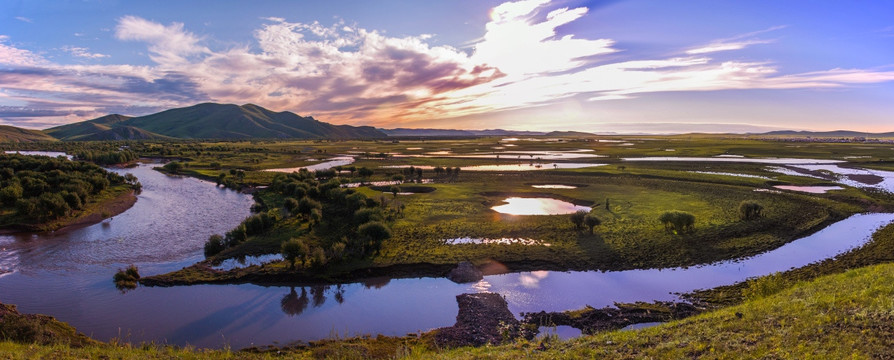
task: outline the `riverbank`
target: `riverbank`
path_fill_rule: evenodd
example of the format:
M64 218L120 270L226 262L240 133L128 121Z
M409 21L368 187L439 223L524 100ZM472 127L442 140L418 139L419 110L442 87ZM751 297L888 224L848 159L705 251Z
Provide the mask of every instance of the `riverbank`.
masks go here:
M120 185L105 191L71 216L66 216L41 224L16 224L0 230L0 235L6 235L24 232L44 232L51 231L57 233L62 233L98 223L127 211L136 203L137 199L136 193L130 185Z
M169 358L214 359L338 358L343 359L434 359L492 358L497 359L540 358L586 358L627 359L644 358L671 359L701 357L718 358L802 358L820 355L827 358L878 357L889 353L894 338L888 301L894 294L894 263L865 267L797 283L775 294L750 300L738 305L640 330L606 332L565 341L552 337L542 337L532 340L521 339L504 345L480 347L442 348L432 345L435 336L426 334L403 337L371 337L322 341L282 348L258 347L238 352L227 350L201 350L160 345L94 344L79 348L62 344L50 345L15 342L5 339L0 344L0 354L10 359L41 358L73 359L108 357L122 359L165 359Z

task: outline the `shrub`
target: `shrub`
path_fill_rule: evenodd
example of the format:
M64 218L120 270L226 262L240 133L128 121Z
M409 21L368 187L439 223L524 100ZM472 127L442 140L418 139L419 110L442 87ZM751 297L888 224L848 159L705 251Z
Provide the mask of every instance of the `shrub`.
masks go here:
M586 214L584 218L583 223L588 227L591 234L593 234L594 228L594 227L599 225L601 224L601 220L594 215L590 214Z
M740 216L742 220L751 220L759 218L762 216L763 206L755 201L749 200L745 200L740 203L738 209Z
M588 211L580 210L570 215L570 220L574 225L576 229L579 229L583 227L585 217L588 215Z
M308 246L300 239L293 238L283 243L281 247L281 252L283 256L290 264L293 269L295 267L296 263L299 259L303 262L304 258L308 255L309 251Z
M134 265L130 265L125 269L119 269L119 271L114 274L113 279L117 289L122 290L132 289L136 288L138 280L140 279L140 275L136 266Z
M695 216L692 214L684 211L674 210L670 211L667 211L660 215L658 220L665 226L666 231L670 232L672 231L677 234L694 230Z
M206 257L209 257L217 254L224 250L226 247L225 241L223 236L216 234L209 237L204 246L204 253Z

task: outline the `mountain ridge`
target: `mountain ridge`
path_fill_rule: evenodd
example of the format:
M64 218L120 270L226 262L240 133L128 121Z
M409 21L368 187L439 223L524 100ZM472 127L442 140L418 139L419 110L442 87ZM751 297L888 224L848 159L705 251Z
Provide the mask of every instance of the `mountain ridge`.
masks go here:
M238 105L232 104L202 103L191 106L165 110L157 113L136 117L114 114L76 123L45 129L44 133L62 140L74 141L177 138L182 139L241 139L264 138L289 138L312 139L328 138L337 139L360 138L382 138L388 136L370 126L335 125L319 121L311 117L303 117L288 111L275 112L253 104Z

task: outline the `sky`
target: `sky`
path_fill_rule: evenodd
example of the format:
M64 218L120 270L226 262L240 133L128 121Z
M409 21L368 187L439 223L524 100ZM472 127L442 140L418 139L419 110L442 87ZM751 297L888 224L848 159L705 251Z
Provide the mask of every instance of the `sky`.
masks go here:
M289 111L330 123L396 128L506 129L544 131L571 130L598 132L755 132L783 129L894 132L894 4L889 2L795 1L640 1L528 0L230 1L0 0L0 124L39 129L82 121L113 113L137 116L205 102L255 104L277 111Z

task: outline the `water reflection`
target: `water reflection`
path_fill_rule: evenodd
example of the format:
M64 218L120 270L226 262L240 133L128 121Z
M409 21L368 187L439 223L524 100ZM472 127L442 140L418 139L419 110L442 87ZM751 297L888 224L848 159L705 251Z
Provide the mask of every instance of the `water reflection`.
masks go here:
M309 302L306 289L301 286L301 295L299 296L296 292L294 285L289 294L285 295L280 302L282 310L284 313L290 316L296 316L301 314L308 306Z
M515 215L549 215L568 214L583 210L588 212L592 209L590 207L575 205L569 202L548 198L531 198L511 197L504 200L508 204L491 207L491 209L500 213Z

